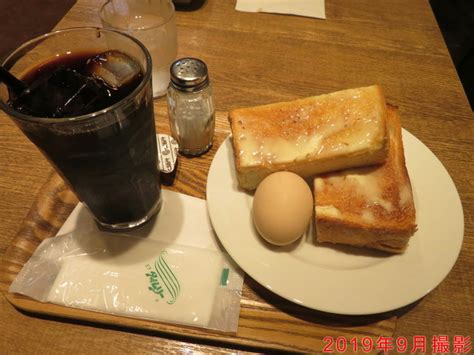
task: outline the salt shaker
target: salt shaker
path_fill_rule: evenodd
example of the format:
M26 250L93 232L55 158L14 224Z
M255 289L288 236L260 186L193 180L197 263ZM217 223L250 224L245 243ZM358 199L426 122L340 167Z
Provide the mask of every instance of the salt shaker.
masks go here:
M180 152L184 154L193 156L200 155L207 151L211 146L213 142L215 119L215 113L212 96L212 88L209 78L206 64L202 61L196 58L183 58L176 61L170 67L171 79L167 94L168 112L172 134L178 143Z

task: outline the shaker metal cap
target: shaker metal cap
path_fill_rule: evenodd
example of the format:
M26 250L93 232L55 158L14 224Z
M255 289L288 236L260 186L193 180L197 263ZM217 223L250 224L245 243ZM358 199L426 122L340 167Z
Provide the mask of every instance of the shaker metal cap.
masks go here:
M171 85L178 90L190 92L198 91L204 88L209 82L207 66L202 60L196 58L189 57L176 60L170 67L171 81Z

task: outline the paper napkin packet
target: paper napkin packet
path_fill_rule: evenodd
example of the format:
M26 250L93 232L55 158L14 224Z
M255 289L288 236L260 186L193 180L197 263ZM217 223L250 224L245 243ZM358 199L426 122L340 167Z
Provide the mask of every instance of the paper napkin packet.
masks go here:
M214 329L226 332L237 332L243 275L226 254L220 250L215 240L207 215L205 201L169 191L163 191L164 203L157 220L146 229L135 231L133 235L121 235L99 232L86 208L79 204L62 228L60 236L44 240L11 285L9 292L20 293L43 302L48 302L71 307L118 315Z

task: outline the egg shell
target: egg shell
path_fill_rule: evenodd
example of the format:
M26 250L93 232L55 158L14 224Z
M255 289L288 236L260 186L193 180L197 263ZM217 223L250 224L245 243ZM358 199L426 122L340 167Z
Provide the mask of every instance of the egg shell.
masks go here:
M266 177L259 185L256 190L253 201L252 212L254 224L260 235L267 241L272 244L280 246L291 244L303 235L307 228L313 213L313 196L311 190L305 180L296 174L284 171L274 173Z

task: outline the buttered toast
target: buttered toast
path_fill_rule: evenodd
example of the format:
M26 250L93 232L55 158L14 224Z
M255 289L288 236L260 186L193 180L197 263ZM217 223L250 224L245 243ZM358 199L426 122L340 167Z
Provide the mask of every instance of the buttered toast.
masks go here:
M365 166L384 162L387 154L386 117L387 113L385 101L380 85L345 90L323 95L293 101L233 110L229 114L237 175L240 187L247 190L254 190L262 179L273 172L285 170L293 172L303 177L308 177L316 174L354 167Z
M405 163L399 114L396 107L387 105L387 124L389 139L389 152L386 162L380 166L352 169L316 177L314 181L316 229L318 242L326 242L339 243L376 249L394 253L404 252L410 237L416 229L416 215L411 186Z

